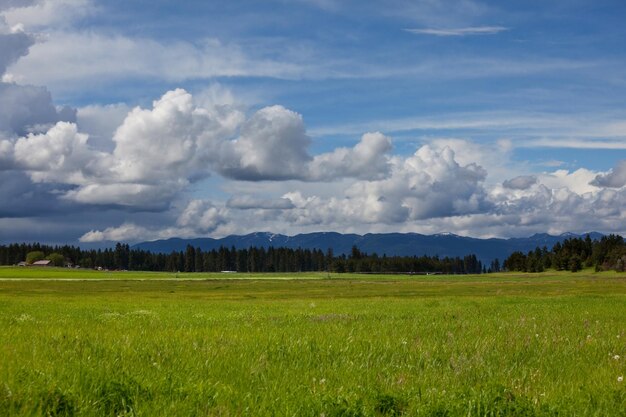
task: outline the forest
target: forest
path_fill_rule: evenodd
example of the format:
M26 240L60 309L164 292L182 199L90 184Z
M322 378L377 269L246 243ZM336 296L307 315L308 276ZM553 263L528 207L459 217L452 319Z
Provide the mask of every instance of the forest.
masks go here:
M584 268L594 267L596 271L611 270L622 271L626 270L626 246L623 238L618 235L604 236L598 240L592 240L588 235L584 238L570 238L556 244L550 250L546 247L538 248L527 253L514 252L501 263L497 258L488 265L484 264L472 253L462 257L419 256L392 256L364 253L354 246L349 254L335 255L331 249L324 251L318 249L264 248L251 247L246 249L221 247L216 250L205 251L188 245L185 251L176 251L166 254L131 248L128 244L118 243L112 248L86 250L76 246L52 246L35 243L0 245L0 265L15 265L25 260L29 264L36 260L49 259L54 266L68 266L86 268L99 268L111 270L131 270L181 272L214 272L225 271L248 272L307 272L408 273L475 274L505 271L540 272L550 269L576 272Z
M113 270L130 270L184 272L213 272L226 271L249 272L307 272L314 271L340 273L345 272L376 273L430 273L463 274L487 272L475 255L467 255L462 258L418 256L410 257L390 256L364 253L354 246L350 254L334 255L333 250L277 248L257 248L239 249L222 247L216 250L205 251L189 246L183 251L164 254L129 248L128 244L117 243L114 248L85 250L75 246L51 246L34 243L24 243L0 246L0 265L14 265L24 261L31 263L36 260L50 259L55 266L77 266L83 268L99 268Z
M548 269L565 270L576 272L584 268L594 267L596 271L614 270L620 272L626 271L626 247L623 237L612 234L593 241L588 235L584 238L571 238L555 244L550 251L545 247L536 249L525 254L519 251L511 254L503 263L503 269L508 271L541 272Z

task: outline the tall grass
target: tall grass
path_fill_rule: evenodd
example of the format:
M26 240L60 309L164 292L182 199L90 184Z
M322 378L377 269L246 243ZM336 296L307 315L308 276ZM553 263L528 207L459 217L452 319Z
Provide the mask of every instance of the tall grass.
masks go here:
M617 379L626 375L626 277L617 275L570 276L502 277L486 281L482 277L350 280L108 281L0 281L0 415L93 416L135 415L140 416L246 415L263 416L626 416L626 383Z

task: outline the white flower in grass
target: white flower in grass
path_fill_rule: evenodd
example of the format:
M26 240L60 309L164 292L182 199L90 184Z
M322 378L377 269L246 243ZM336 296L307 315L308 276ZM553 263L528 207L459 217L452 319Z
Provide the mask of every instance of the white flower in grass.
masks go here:
M619 382L623 382L623 378L624 380L623 376L618 376L617 381Z
M620 356L616 354L616 355L613 356L614 361L615 360L619 360L620 358Z

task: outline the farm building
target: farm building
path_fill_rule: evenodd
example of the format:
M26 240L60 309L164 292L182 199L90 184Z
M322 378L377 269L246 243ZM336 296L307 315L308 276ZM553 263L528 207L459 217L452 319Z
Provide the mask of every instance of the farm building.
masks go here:
M40 266L44 267L53 266L52 261L48 260L42 260L32 263L32 266Z

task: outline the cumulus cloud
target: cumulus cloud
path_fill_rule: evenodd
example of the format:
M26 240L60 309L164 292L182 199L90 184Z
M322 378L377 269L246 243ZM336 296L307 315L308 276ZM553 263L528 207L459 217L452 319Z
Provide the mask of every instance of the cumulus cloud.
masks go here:
M506 188L520 190L524 190L537 183L537 177L530 175L528 176L520 176L507 180L503 181L503 186Z
M488 205L481 184L486 174L483 168L474 164L462 166L455 161L453 151L448 148L438 151L425 144L410 158L396 158L392 160L392 167L390 177L379 180L369 181L364 180L355 182L347 189L343 198L334 197L327 199L314 196L304 197L298 192L285 194L284 198L290 199L296 208L291 215L292 221L305 224L330 222L339 224L343 222L380 223L390 224L421 220L434 217L465 214L484 210Z
M50 162L48 173L33 163L22 162L34 180L75 184L76 188L65 193L63 198L86 204L127 206L132 209L162 210L167 208L176 195L192 182L209 175L210 169L209 163L218 141L231 134L240 122L241 113L217 108L207 109L197 108L193 103L191 95L183 90L175 90L165 94L161 99L154 101L152 109L134 108L126 117L113 136L113 152L98 151L89 145L87 135L77 134L76 125L71 125L77 139L64 141L63 170ZM31 144L30 150L44 153L56 142L31 137L18 140L17 144ZM67 173L69 165L81 166L80 176L76 173L71 177L62 177L54 174L60 171ZM50 137L59 130L59 124L43 137ZM28 158L28 153L25 149L21 154L25 162ZM70 128L66 125L62 125L66 131ZM55 157L48 151L48 157Z
M600 187L616 188L620 188L626 186L626 160L620 160L617 164L609 173L605 174L600 174L595 177L591 182L592 185Z
M228 214L228 210L222 207L217 207L209 201L203 200L192 200L182 212L177 221L177 225L183 228L190 229L203 234L213 232L221 225L227 223Z
M592 193L598 191L597 187L591 184L597 175L597 173L584 168L580 168L572 172L563 169L548 173L537 174L537 178L539 183L544 185L550 189L563 189L565 188L579 194Z
M142 109L138 107L131 111L114 135L115 148L113 153L114 163L112 170L118 178L128 182L155 182L172 178L200 178L207 175L206 160L214 142L232 133L239 123L239 113L232 114L198 108L194 105L192 96L181 88L167 93L160 99L153 103L153 109Z
M270 106L257 111L243 126L239 138L223 147L224 153L217 163L217 169L227 177L244 180L274 180L303 178L307 175L302 168L312 159L306 150L310 143L310 138L306 135L302 116L281 106Z
M311 140L307 135L302 116L281 106L273 106L260 109L247 119L242 111L229 105L198 106L191 94L180 88L166 93L148 109L137 107L129 111L113 135L111 149L89 140L89 135L79 132L75 123L59 122L43 133L32 133L2 144L2 166L10 166L10 155L14 155L14 165L28 173L33 181L64 184L75 186L63 193L62 198L86 204L125 206L134 209L163 210L182 191L190 185L216 172L228 178L247 181L333 181L343 178L373 179L385 177L389 171L390 139L379 133L366 134L353 148L343 148L313 157L308 151ZM80 119L84 123L84 109Z
M37 41L35 36L25 32L22 25L16 24L10 27L0 15L0 75L3 79L0 83L0 186L0 217L23 217L51 213L68 205L56 197L72 187L64 184L50 185L39 182L33 183L33 178L42 174L41 182L53 177L57 177L64 181L69 178L69 172L60 173L70 166L63 161L68 155L62 153L66 148L62 144L71 135L65 135L56 129L47 139L38 135L42 132L46 132L60 120L75 121L75 110L68 108L58 108L54 106L50 93L44 87L25 86L14 83L5 72L8 66L14 63L20 58L28 54L30 47ZM4 1L0 6L0 11L5 11L12 8L33 5L37 2L29 1ZM41 158L45 152L62 152L53 156L49 153L50 160L44 162ZM28 145L37 143L45 147L34 149ZM26 136L32 140L27 142Z
M0 16L0 76L6 72L7 67L15 62L21 57L26 55L29 49L35 42L35 37L32 35L24 32L20 26L10 27L7 25L2 16Z
M372 179L384 177L389 172L388 153L391 149L391 140L380 133L366 133L353 148L338 148L331 152L318 155L314 157L309 154L307 149L311 141L306 134L302 116L281 106L272 106L259 110L242 127L241 135L235 140L223 146L221 158L216 165L219 172L223 175L230 178L249 181L293 179L307 181L332 181L342 178Z
M455 154L449 147L437 152L429 146L423 146L413 156L405 161L402 177L406 179L409 189L413 195L409 204L412 214L410 218L414 219L432 216L436 213L441 216L466 213L481 210L485 202L481 185L487 175L486 171L480 166L474 163L462 166L455 160Z
M130 222L126 222L119 226L109 227L102 230L92 230L82 235L78 240L83 243L106 242L134 242L144 240L148 240L163 239L173 237L185 237L177 232L176 228L170 228L162 229L146 227Z
M292 201L286 198L270 199L261 199L246 195L239 196L234 196L228 199L226 206L230 208L245 210L259 209L266 210L280 210L291 209L295 207Z
M228 209L224 207L220 207L207 200L192 200L183 208L176 221L176 226L164 227L160 228L156 226L145 226L130 222L125 222L118 226L109 227L102 230L92 230L84 234L78 239L82 242L87 243L109 241L132 241L162 239L174 237L190 237L205 236L210 233L220 233L220 228L226 226L229 220Z
M29 132L45 130L56 122L62 120L75 121L75 112L69 108L58 109L53 105L50 93L43 87L23 86L10 82L6 82L7 77L3 77L4 81L0 82L0 133L7 135L23 135ZM14 63L20 58L27 55L30 48L34 45L36 40L34 35L25 32L20 25L9 27L0 15L0 76L4 75L8 66ZM24 2L15 2L8 5L27 4Z
M44 134L32 134L18 139L14 146L14 153L16 164L30 173L32 180L38 182L55 182L69 184L82 184L86 182L85 173L89 171L97 157L87 146L87 135L78 133L75 123L59 122Z
M232 196L225 204L194 199L181 209L175 227L155 228L124 225L104 231L102 235L92 233L83 237L94 241L98 237L108 240L122 232L136 240L170 237L222 236L233 233L244 234L254 230L268 230L284 233L325 230L347 232L409 232L432 233L447 231L480 237L529 235L537 232L562 233L567 231L584 232L595 230L620 233L626 217L622 208L626 202L626 190L592 187L591 191L571 190L571 185L582 179L593 178L599 174L589 171L558 171L508 180L509 185L519 183L516 187L505 187L504 182L490 186L484 183L485 170L476 164L460 165L451 149L436 149L427 145L417 150L411 157L391 157L391 171L389 177L378 180L352 180L342 194L331 193L325 196L314 192L301 191L299 184L306 189L310 183L289 183L294 188L279 198L265 199L248 194Z
M50 93L44 87L25 86L9 83L0 83L0 107L2 111L0 115L0 132L13 136L25 135L31 132L44 132L58 121L74 122L76 117L73 109L66 107L59 110L53 105Z
M8 10L14 8L22 7L26 7L40 3L40 0L3 0L0 4L0 11L3 11Z
M254 194L236 194L220 203L192 199L179 213L174 225L162 228L130 222L86 233L81 241L137 240L178 236L189 237L247 232L252 228L279 228L342 230L374 230L433 231L450 230L458 233L484 227L484 232L505 235L507 227L538 231L558 225L570 227L586 225L591 229L610 230L608 220L622 224L624 191L608 189L623 187L623 162L610 172L601 174L582 168L572 172L564 170L519 176L492 185L486 184L487 171L473 159L490 165L489 158L479 156L486 147L455 139L436 139L407 157L391 155L391 139L379 132L365 133L354 146L316 155L309 154L310 142L302 116L281 106L264 107L248 117L238 108L227 104L208 103L201 107L187 91L178 89L166 93L149 108L136 107L128 112L112 135L112 150L92 146L88 135L80 132L76 123L58 122L45 132L33 132L20 137L6 136L0 142L0 170L25 174L36 184L50 184L59 201L78 204L125 207L129 212L147 210L159 211L172 210L172 205L190 185L214 173L241 182L279 182L293 189L274 198L258 197L263 186ZM343 193L313 193L307 184L325 181L345 185ZM504 142L493 145L496 155L507 155L509 147ZM577 224L573 218L593 214L591 220Z
M379 132L365 133L359 143L352 148L338 148L331 152L315 156L309 167L311 179L326 180L344 177L350 177L368 180L380 179L386 176L390 169L390 165L388 154L392 148L391 139Z

